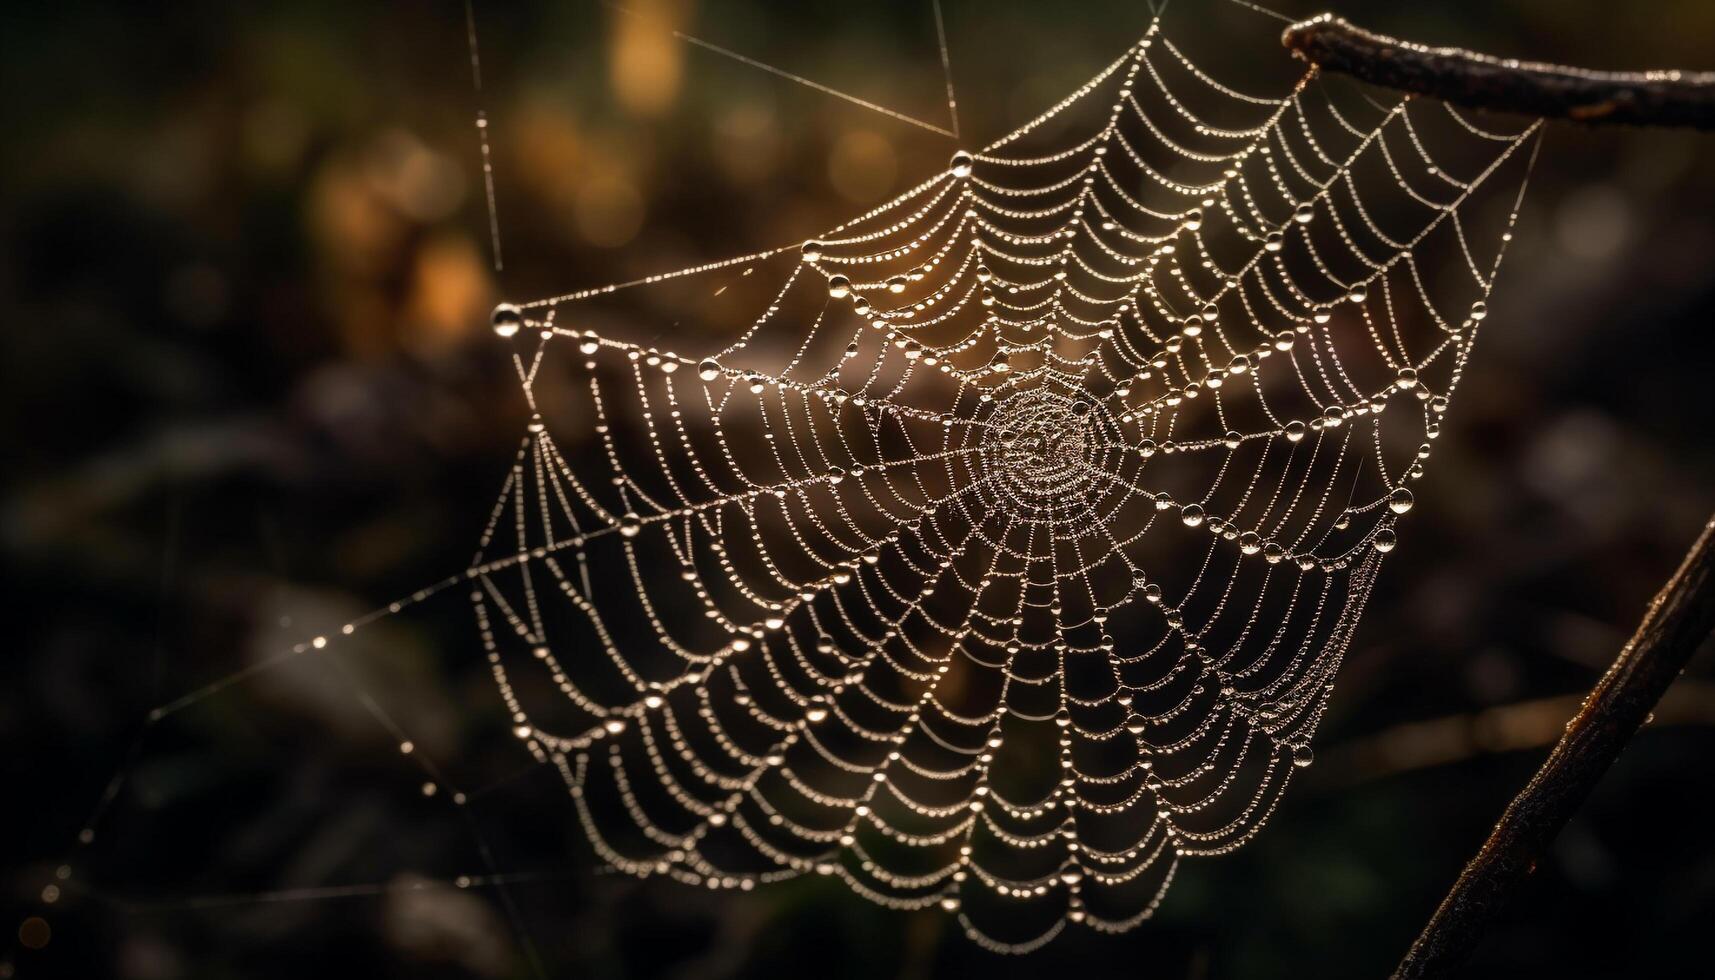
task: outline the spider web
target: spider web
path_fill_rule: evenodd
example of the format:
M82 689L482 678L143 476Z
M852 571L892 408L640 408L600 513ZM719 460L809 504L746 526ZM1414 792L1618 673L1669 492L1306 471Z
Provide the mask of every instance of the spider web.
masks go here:
M481 644L522 746L562 775L582 834L614 870L736 890L806 874L837 876L862 896L893 908L945 908L982 947L1015 954L1041 947L1074 922L1108 933L1134 928L1157 908L1183 859L1230 852L1258 833L1301 768L1384 555L1392 551L1471 351L1518 212L1541 124L1498 133L1428 99L1378 104L1366 90L1338 92L1311 70L1276 96L1227 88L1164 36L1157 19L1138 43L1049 111L896 198L806 243L494 310L533 415L468 568L150 712L143 733L184 708L443 593L467 589ZM470 801L344 667L341 680L453 805ZM485 869L457 887L494 887L537 974L543 970L486 841L469 820ZM224 897L225 902L378 893L358 884ZM681 354L624 339L628 333L726 338ZM85 847L119 794L129 763L113 777L77 839ZM1518 194L1495 209L1485 187L1517 182ZM75 882L64 864L43 899Z
M1392 550L1469 355L1519 207L1485 223L1478 193L1539 131L1491 132L1438 102L1339 101L1312 71L1277 98L1226 88L1162 35L1157 21L1136 45L1051 110L880 207L798 246L495 310L495 332L516 339L520 387L535 413L465 578L491 671L526 749L562 774L584 836L615 870L739 890L804 874L837 875L860 895L896 909L940 905L989 950L1025 953L1075 922L1109 933L1133 928L1156 909L1183 859L1227 853L1256 835L1301 767L1384 555ZM580 328L607 296L637 287L664 297L625 306L629 318L670 317L674 293L703 331L729 330L730 342L705 355L676 353Z

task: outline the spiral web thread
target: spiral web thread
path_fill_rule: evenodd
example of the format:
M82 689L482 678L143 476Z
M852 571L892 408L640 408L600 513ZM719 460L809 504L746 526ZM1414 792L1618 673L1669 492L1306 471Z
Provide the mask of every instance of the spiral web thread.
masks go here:
M1111 933L1133 928L1155 910L1183 858L1227 853L1259 832L1310 749L1342 658L1468 358L1518 210L1516 201L1483 245L1477 191L1532 144L1540 124L1502 134L1426 99L1343 107L1312 70L1280 99L1237 93L1197 68L1155 25L1124 55L1045 114L889 202L801 246L496 310L495 330L524 344L515 361L534 416L468 573L477 627L520 741L563 775L584 835L615 870L735 889L811 873L840 876L856 893L893 908L944 907L986 948L1023 953L1052 939L1071 921ZM762 312L708 358L644 347L571 326L585 305L626 288L712 278L757 290ZM545 379L564 376L566 388L550 406Z

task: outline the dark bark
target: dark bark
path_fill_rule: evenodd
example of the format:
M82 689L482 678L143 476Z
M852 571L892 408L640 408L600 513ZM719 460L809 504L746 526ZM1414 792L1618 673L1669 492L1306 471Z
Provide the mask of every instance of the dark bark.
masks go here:
M1585 800L1682 670L1715 628L1715 518L1711 519L1675 574L1653 600L1636 632L1592 691L1541 768L1512 801L1475 857L1469 862L1394 974L1395 980L1455 976L1482 937L1486 927L1546 851L1550 843Z
M1654 599L1636 633L1588 696L1543 765L1511 802L1477 854L1469 862L1393 975L1396 980L1457 976L1492 921L1655 708L1660 699L1715 628L1715 519L1711 519L1677 571ZM1461 107L1594 124L1623 124L1715 130L1715 73L1675 71L1616 73L1505 60L1453 48L1432 48L1371 33L1330 14L1287 27L1281 40L1292 53L1324 70L1348 74L1371 84L1431 97Z
M1295 55L1325 70L1351 75L1372 84L1427 96L1462 107L1594 124L1622 124L1715 130L1715 73L1670 70L1636 73L1599 72L1578 68L1504 60L1454 48L1433 48L1372 33L1329 14L1288 26L1281 40Z

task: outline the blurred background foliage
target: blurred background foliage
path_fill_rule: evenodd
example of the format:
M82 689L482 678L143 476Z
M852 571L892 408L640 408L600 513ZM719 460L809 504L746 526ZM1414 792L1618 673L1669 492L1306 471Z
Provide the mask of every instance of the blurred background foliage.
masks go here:
M462 3L129 3L11 4L0 18L0 396L6 405L0 535L7 573L8 671L0 692L4 784L6 976L134 977L531 976L525 936L550 975L599 977L928 976L1377 977L1387 970L1625 636L1714 503L1715 142L1692 134L1552 128L1495 310L1400 551L1390 560L1318 742L1318 761L1259 840L1235 856L1183 868L1156 922L1118 939L1074 931L1040 954L1011 961L976 952L942 915L882 912L823 879L719 896L594 873L556 776L524 765L459 602L414 610L332 655L281 662L150 729L92 843L76 846L77 830L156 705L268 660L304 635L463 567L525 420L508 362L485 325L498 297L534 297L801 240L943 167L954 142L677 41L678 29L939 125L947 115L928 1L633 0L625 13L592 0L477 5L506 271L492 271ZM1472 975L1707 977L1707 925L1715 911L1715 684L1705 655L1682 681L1498 924ZM1715 68L1715 6L1701 0L1369 1L1332 8L1396 36L1604 68ZM984 144L1073 89L1143 31L1144 3L945 0L965 145ZM1193 35L1229 84L1279 77L1280 66L1221 59L1221 37L1280 25L1217 0L1177 0L1175 36ZM424 793L421 775L361 704L360 691L379 701L472 798L463 811ZM466 820L490 842L517 914L495 889L446 884L484 870ZM351 897L255 902L255 892L380 883ZM1276 0L1292 16L1323 8Z

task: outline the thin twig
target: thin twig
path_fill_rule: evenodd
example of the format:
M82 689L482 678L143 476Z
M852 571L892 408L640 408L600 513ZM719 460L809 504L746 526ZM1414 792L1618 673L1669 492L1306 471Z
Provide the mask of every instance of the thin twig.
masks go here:
M1715 627L1715 517L1711 519L1677 571L1656 596L1636 632L1592 691L1543 765L1509 805L1482 848L1467 865L1394 974L1395 980L1451 976L1459 970L1480 940L1487 925L1537 863L1551 842L1587 797Z
M1585 700L1541 768L1511 802L1477 855L1469 862L1394 974L1395 980L1450 976L1462 968L1494 917L1647 719L1671 684L1715 628L1715 519L1711 519L1677 571L1655 598L1635 634ZM1453 48L1433 48L1368 32L1330 14L1288 26L1281 41L1292 53L1324 70L1344 73L1377 85L1428 96L1463 107L1590 123L1646 125L1715 130L1715 73L1672 71L1616 73L1500 59Z
M1281 42L1297 56L1327 71L1344 73L1377 85L1428 96L1463 107L1595 124L1622 124L1715 130L1715 73L1669 70L1632 73L1609 72L1496 58L1455 48L1434 48L1373 33L1326 13L1286 28Z
M1398 724L1367 736L1317 750L1317 764L1310 772L1310 781L1323 790L1354 785L1429 768L1453 765L1481 756L1540 749L1554 745L1565 732L1565 720L1581 709L1586 694L1582 692L1515 702L1473 712ZM1680 726L1715 727L1715 682L1685 678L1674 684L1654 710L1651 728Z

